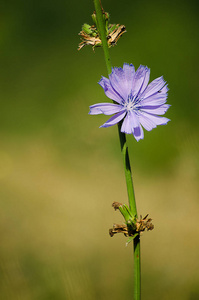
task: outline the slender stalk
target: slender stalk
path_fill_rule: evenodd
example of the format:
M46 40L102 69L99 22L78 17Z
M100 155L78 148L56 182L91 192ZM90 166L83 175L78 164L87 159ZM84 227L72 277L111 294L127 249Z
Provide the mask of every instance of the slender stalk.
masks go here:
M140 233L138 236L134 238L134 300L140 300L141 298L141 266L140 249Z
M121 132L121 123L118 124L118 129L120 142L124 165L125 174L127 189L129 204L129 208L133 215L137 217L137 211L134 190L130 162L125 134ZM106 35L105 23L103 17L101 2L101 0L94 0L94 4L96 12L97 24L98 29L102 43L104 54L108 75L110 74L112 69L109 51ZM140 234L134 240L134 300L141 300L141 274L140 269L141 271L140 256Z
M121 132L121 123L119 123L118 126L118 130L121 148L123 159L125 174L127 189L129 203L129 207L132 214L137 217L137 211L135 197L133 182L132 177L130 162L128 150L125 133Z
M102 43L105 59L107 69L108 73L108 75L111 74L112 69L110 57L108 45L106 36L105 21L104 22L103 16L101 2L100 0L94 0L95 9L96 13L97 23L98 31L100 34L100 36Z

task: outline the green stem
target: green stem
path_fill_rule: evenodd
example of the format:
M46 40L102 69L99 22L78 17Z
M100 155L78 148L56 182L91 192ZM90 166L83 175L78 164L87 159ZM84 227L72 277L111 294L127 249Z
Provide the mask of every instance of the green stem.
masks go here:
M135 237L133 241L134 241L134 300L140 300L141 298L141 266L140 249L140 233L139 235Z
M132 177L130 162L128 150L125 133L121 132L121 121L118 125L118 130L121 148L123 159L125 174L127 189L129 203L129 207L132 214L132 215L137 217L137 211L135 197L133 182Z
M111 62L110 57L108 45L106 35L105 22L103 18L102 8L101 5L101 1L99 0L94 0L94 4L96 13L97 23L98 31L100 34L100 36L102 43L105 59L107 69L108 73L108 75L111 74L112 70Z
M126 135L121 132L121 121L118 125L118 129L120 142L124 165L127 190L129 203L129 207L132 214L137 217L137 211L134 190L130 162L126 140ZM112 69L109 51L106 34L105 24L102 11L101 0L94 0L94 4L96 13L98 32L99 32L102 43L104 54L108 75L111 74ZM141 271L140 260L140 234L134 240L134 300L141 300L141 274L140 269Z

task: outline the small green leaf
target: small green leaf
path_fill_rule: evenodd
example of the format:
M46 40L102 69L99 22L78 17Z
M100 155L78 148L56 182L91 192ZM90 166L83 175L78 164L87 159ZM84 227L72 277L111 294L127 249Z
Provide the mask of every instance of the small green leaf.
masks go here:
M126 247L132 240L134 240L135 237L138 236L139 233L137 233L132 236L130 236L126 243Z
M84 25L83 23L82 29L85 33L90 34L92 33L92 30L90 25L85 23Z
M110 24L108 30L109 28L109 33L113 32L115 29L119 27L118 25L114 24Z

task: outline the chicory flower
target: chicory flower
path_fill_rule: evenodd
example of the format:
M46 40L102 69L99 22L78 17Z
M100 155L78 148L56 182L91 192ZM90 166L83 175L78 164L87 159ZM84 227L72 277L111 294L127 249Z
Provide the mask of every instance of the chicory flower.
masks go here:
M154 80L148 85L150 74L150 70L148 67L140 65L136 72L133 65L124 63L123 68L113 68L108 80L104 76L99 82L100 86L103 88L105 93L108 98L112 99L114 103L101 103L90 106L90 110L89 114L94 115L100 114L113 115L111 118L100 127L109 127L116 124L122 120L121 131L127 134L133 134L137 141L144 138L143 127L148 131L150 131L158 125L165 125L170 120L167 118L159 116L164 115L170 106L171 105L166 104L168 87L162 76Z

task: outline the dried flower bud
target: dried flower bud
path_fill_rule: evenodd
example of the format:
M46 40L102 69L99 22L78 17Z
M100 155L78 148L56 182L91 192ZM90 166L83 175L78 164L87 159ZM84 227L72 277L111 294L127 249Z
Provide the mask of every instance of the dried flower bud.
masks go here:
M116 44L119 39L123 34L124 33L126 32L126 29L124 25L118 25L120 24L115 25L115 23L109 30L108 41L109 47L112 46L116 45ZM113 28L114 26L114 30Z
M117 202L113 202L112 206L115 210L120 209L118 208L124 204Z
M140 218L140 219L135 218L133 219L129 219L126 223L126 224L119 225L121 224L114 224L112 229L111 227L110 231L109 229L109 233L111 237L117 233L122 233L126 236L132 237L131 238L131 240L139 234L147 229L147 231L152 230L154 229L154 225L151 223L152 219L150 218L146 218L148 217L148 213L143 219L141 215ZM118 202L114 202L112 205L115 209L115 210L119 209L124 206L122 204Z
M135 225L136 225L136 231L138 232L145 231L145 229L149 230L153 230L154 229L154 225L151 223L152 219L150 218L146 218L148 217L148 213L142 220L142 216L140 216L140 220L137 219L137 221Z
M96 14L95 12L92 14L92 18L95 25L90 26L89 24L84 24L80 33L79 34L81 37L82 42L78 45L78 50L82 49L83 47L87 45L91 45L93 47L93 51L95 47L102 46L102 42L101 41L100 36L97 30L97 23ZM114 24L109 24L109 15L108 13L103 11L103 16L105 23L106 34L107 38L108 46L110 47L116 45L117 42L122 35L122 34L126 32L125 26L124 25Z
M124 224L120 225L122 224L115 224L114 223L113 228L112 227L109 231L109 233L111 237L115 234L118 233L122 233L126 236L128 236L128 230L126 225Z

